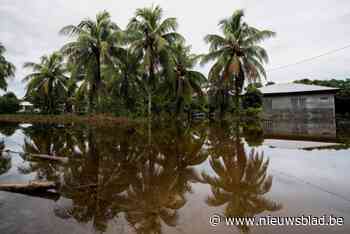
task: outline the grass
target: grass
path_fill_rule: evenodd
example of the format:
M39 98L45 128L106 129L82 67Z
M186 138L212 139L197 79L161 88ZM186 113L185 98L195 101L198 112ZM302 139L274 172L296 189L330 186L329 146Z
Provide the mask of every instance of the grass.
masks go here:
M126 117L117 117L110 115L101 114L97 115L83 115L85 116L69 114L61 115L51 115L29 114L13 114L11 115L0 115L0 122L21 123L32 123L55 124L72 124L70 123L87 124L97 126L121 125L129 125L137 123L142 121L140 120L130 119Z

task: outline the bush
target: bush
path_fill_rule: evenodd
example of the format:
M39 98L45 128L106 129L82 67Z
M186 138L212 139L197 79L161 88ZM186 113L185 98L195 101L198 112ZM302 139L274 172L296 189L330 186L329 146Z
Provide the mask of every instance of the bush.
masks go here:
M1 97L0 98L0 114L12 114L18 112L20 109L20 101L19 101L14 93L8 93Z
M253 86L248 86L247 90L242 99L242 105L244 109L253 108L258 108L262 107L263 99L263 95L260 91L260 90Z

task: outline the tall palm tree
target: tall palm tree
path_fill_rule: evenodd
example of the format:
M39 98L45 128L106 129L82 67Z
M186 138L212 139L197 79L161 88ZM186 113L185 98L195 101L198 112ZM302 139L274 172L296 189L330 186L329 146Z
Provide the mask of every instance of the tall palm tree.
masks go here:
M197 94L198 96L202 96L202 88L203 84L207 81L206 77L201 73L192 69L197 63L199 56L191 53L191 46L185 46L184 43L178 42L171 45L172 56L175 66L175 74L176 78L175 80L176 112L179 113L184 107L184 105L190 105L192 100L193 93Z
M82 20L78 25L68 25L61 29L60 33L64 35L68 35L77 39L72 42L70 42L63 46L62 51L69 59L73 63L78 67L82 67L84 69L85 79L87 80L89 92L89 99L90 111L94 109L95 101L99 102L99 98L102 86L102 74L101 70L103 64L107 64L111 62L111 54L110 56L111 49L118 41L120 29L111 19L110 15L106 10L97 15L95 20L89 19Z
M165 18L163 21L163 10L158 6L153 6L148 8L137 9L135 15L128 24L128 34L132 49L142 51L143 55L143 59L142 64L144 72L144 79L146 84L148 96L148 115L151 116L152 102L152 92L155 88L155 84L160 75L158 72L162 69L168 79L172 71L172 68L169 56L170 44L178 40L183 40L183 38L180 34L176 32L178 25L176 18Z
M6 79L9 78L13 77L15 72L15 66L11 63L7 61L3 54L7 51L6 50L4 46L0 43L0 89L6 90L7 88L7 84Z
M61 53L56 52L51 55L42 57L40 63L28 62L24 64L24 68L30 68L34 72L26 76L23 80L24 82L28 82L27 86L27 90L26 97L36 96L35 95L44 97L44 102L42 107L45 113L53 113L57 111L59 98L63 96L66 90L66 86L68 78L67 76L67 70L65 65L63 62L63 58Z
M222 103L234 93L236 97L236 108L238 107L239 95L241 92L245 81L256 81L262 77L266 77L266 73L263 65L268 62L268 56L266 50L258 44L268 38L275 36L274 32L267 30L260 30L247 24L247 23L243 21L244 14L243 10L237 10L228 18L220 21L219 24L223 35L210 34L205 37L205 41L210 44L210 52L202 57L202 64L205 64L211 61L215 61L209 72L209 79L212 90L215 96L222 96Z

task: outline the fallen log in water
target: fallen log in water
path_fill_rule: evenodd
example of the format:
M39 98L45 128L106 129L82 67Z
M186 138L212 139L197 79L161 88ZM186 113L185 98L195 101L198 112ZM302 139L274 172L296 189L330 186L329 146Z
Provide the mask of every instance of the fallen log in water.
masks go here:
M48 199L56 201L59 199L60 195L59 193L55 191L50 190L57 189L58 185L53 182L41 181L31 181L33 182L19 184L19 183L14 184L10 183L6 184L0 184L0 191L3 191L15 193L37 197Z
M0 190L5 191L29 191L46 191L52 189L56 189L57 187L57 186L54 182L40 181L32 181L28 183L14 184L10 183L0 184Z
M54 161L62 163L68 163L69 159L66 157L59 157L50 155L40 154L35 154L19 152L14 151L10 150L4 150L4 152L9 153L13 153L21 155L22 157L26 157L26 159L31 160L43 160Z
M28 154L26 155L28 160L45 160L54 161L62 163L68 163L68 158L52 156L50 155L33 154Z

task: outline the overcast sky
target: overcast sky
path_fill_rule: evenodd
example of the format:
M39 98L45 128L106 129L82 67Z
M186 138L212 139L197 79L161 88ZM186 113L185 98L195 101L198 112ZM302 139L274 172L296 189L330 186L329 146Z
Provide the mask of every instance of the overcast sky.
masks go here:
M267 70L288 64L342 47L350 44L350 0L295 0L291 1L273 0L206 0L202 1L179 0L175 1L165 0L129 0L123 1L109 0L0 0L0 40L8 50L6 54L7 58L17 66L16 78L10 82L9 89L21 97L24 93L25 85L20 81L28 71L22 69L23 63L27 61L38 61L41 56L59 49L68 38L58 35L58 31L64 26L70 24L77 24L82 18L93 17L101 10L108 10L111 14L113 19L119 26L124 27L137 8L159 4L164 10L165 16L177 17L179 22L179 32L183 34L196 53L205 53L209 47L203 42L203 37L209 33L218 33L217 23L220 19L230 16L234 10L242 8L246 11L246 22L259 28L272 30L277 33L277 37L264 43L270 57L270 63L266 66ZM350 48L313 61L279 70L268 72L268 80L276 82L286 82L296 79L306 78L317 79L343 78L350 77ZM202 71L207 73L208 67L198 67Z

